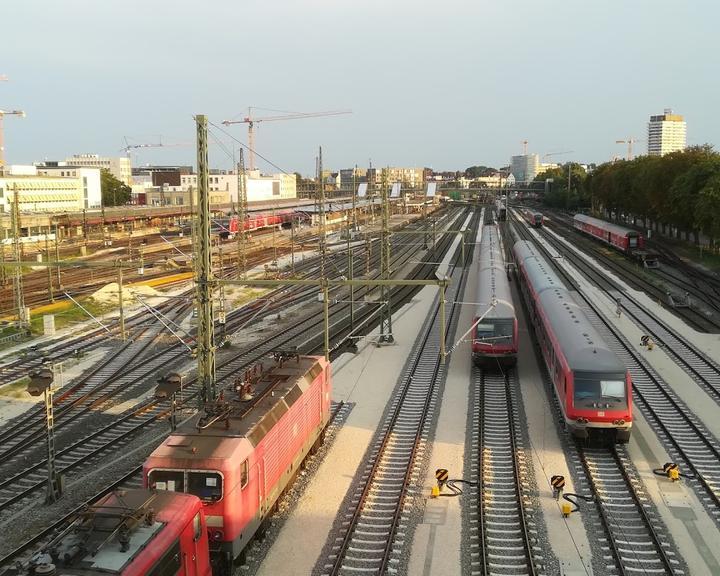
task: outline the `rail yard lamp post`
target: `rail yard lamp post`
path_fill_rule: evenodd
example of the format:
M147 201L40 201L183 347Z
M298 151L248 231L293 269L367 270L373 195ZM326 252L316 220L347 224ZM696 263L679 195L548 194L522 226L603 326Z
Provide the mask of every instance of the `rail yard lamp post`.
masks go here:
M46 421L47 443L47 463L48 481L47 488L46 503L50 504L55 502L62 496L62 477L56 472L55 461L54 428L53 403L53 390L52 385L54 381L54 367L44 366L29 374L30 382L27 387L27 391L30 395L36 397L44 394Z

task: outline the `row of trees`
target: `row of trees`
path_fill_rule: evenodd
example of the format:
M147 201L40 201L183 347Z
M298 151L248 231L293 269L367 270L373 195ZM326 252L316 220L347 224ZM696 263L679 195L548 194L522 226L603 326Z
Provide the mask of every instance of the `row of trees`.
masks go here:
M702 233L714 244L720 236L720 154L714 151L710 145L702 145L661 156L642 156L630 161L619 161L602 164L587 175L578 165L572 165L571 188L567 189L568 165L545 172L535 179L540 182L552 177L553 182L546 196L546 204L553 206L574 209L590 207L595 211L605 211L617 218L624 217L632 222L639 219L666 234L674 231L679 238L682 234L698 243Z

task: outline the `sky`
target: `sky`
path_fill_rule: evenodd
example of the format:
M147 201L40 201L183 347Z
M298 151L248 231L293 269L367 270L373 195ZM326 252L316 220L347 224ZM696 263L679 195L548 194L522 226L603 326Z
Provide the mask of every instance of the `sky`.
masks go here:
M626 154L627 147L614 141L635 137L635 151L644 154L648 117L669 108L686 117L689 144L717 143L720 123L717 112L720 3L713 0L674 2L662 0L206 0L200 3L183 0L10 0L3 3L0 33L0 77L0 109L24 109L27 118L5 117L6 163L24 164L82 153L119 156L126 141L136 144L161 142L177 146L133 151L133 164L196 164L194 114L206 114L210 122L210 166L230 169L241 143L247 144L247 125L222 126L222 120L245 117L249 106L258 107L257 116L278 114L269 110L308 112L349 109L353 114L257 124L256 150L283 171L313 174L318 147L323 146L324 167L335 170L353 166L426 166L438 170L461 170L472 165L503 166L528 143L528 151L547 156L542 161L603 162ZM270 172L278 169L258 159L258 168Z

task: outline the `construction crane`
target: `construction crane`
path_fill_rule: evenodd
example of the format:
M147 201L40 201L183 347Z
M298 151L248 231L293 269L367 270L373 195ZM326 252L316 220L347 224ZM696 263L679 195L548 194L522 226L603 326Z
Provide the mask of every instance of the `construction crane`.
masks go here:
M627 160L633 160L633 154L632 147L634 143L641 141L641 139L636 139L631 137L625 140L616 140L616 144L627 144L628 147L627 152Z
M567 151L563 151L547 153L542 156L543 160L544 159L554 156L567 154L574 153L574 150L571 150Z
M20 110L6 110L0 109L0 167L4 166L4 137L3 122L4 116L9 115L16 115L24 118L26 115L24 111ZM4 75L0 75L0 81L8 81L8 77Z
M136 149L147 148L171 147L182 146L186 145L185 143L171 144L164 144L159 137L157 142L148 143L132 144L129 143L128 137L124 137L125 146L120 151L124 151L127 157L130 158L131 151Z
M221 123L226 126L234 124L247 123L248 125L249 169L251 171L255 170L255 124L262 122L288 120L340 115L351 114L352 110L340 110L304 113L293 113L275 116L257 117L253 117L252 111L254 107L249 107L247 116L240 120L226 120Z

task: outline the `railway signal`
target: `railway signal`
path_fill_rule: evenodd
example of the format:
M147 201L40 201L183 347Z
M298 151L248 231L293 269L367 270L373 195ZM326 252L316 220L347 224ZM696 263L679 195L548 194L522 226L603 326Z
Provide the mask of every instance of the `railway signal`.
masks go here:
M564 476L560 475L553 475L551 478L551 484L553 491L553 496L557 501L562 494L565 484L565 480Z
M47 488L46 503L50 504L55 502L62 496L62 477L56 472L55 461L54 420L53 405L53 392L52 385L54 381L54 368L44 366L29 373L30 382L27 387L27 392L32 396L37 397L44 394L46 419L47 447L48 456L47 461L48 483Z

